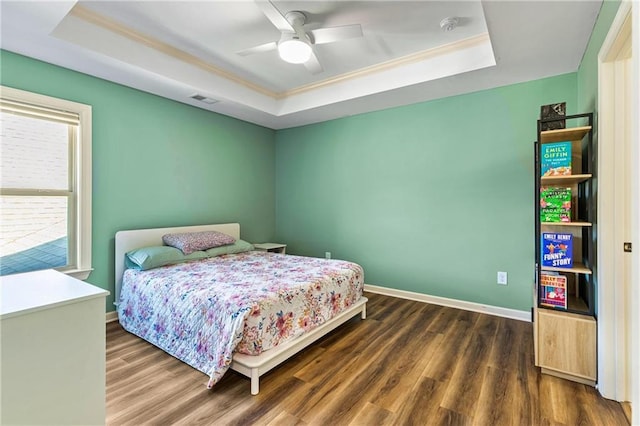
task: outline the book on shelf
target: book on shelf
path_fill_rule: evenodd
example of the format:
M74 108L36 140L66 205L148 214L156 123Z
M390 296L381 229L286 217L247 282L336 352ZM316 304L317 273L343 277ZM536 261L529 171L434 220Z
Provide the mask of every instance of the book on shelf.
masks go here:
M567 277L563 275L550 273L541 273L540 280L540 305L558 308L567 309Z
M542 241L541 245L542 249L542 266L544 267L573 268L573 259L572 255L573 249L573 235L569 233L548 233L546 232L542 234Z
M541 187L540 192L540 222L571 222L571 188L547 187Z
M571 164L572 156L571 150L572 144L568 141L563 142L541 144L541 177L567 176L572 174L572 162Z

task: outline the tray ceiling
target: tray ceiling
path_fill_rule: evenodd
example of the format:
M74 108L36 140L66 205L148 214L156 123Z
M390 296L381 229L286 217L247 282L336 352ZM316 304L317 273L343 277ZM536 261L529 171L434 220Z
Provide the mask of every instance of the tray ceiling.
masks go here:
M314 75L303 66L282 61L275 50L244 56L236 54L240 50L279 40L281 34L255 1L99 1L16 2L2 0L2 48L192 105L275 129L290 127L575 71L579 65L600 7L601 1L544 2L530 1L322 1L272 1L278 12L302 11L306 18L304 30L360 24L364 36L311 46L324 70ZM459 25L449 32L441 28L440 22L447 17L456 17ZM196 94L207 102L191 98Z

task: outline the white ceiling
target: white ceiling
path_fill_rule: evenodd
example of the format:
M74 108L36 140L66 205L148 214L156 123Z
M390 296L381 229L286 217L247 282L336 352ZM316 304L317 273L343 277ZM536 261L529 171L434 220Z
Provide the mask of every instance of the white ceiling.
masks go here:
M314 46L314 51L324 70L314 76L304 66L282 62L274 50L243 57L237 51L278 40L281 34L265 16L256 2L250 0L220 1L1 1L1 48L192 105L275 129L291 127L576 71L582 58L601 5L601 0L571 1L505 1L501 0L447 1L273 1L273 5L282 13L294 10L303 11L307 18L305 30L354 24L361 24L363 37ZM457 16L460 25L448 33L440 28L441 19ZM189 98L196 93L215 99L216 103L208 104Z

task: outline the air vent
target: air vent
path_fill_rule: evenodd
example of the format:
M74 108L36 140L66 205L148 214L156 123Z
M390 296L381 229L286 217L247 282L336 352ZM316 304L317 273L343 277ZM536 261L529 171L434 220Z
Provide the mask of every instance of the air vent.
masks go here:
M209 104L213 104L218 102L218 100L207 97L203 95L197 94L193 94L195 95L189 96L193 99Z

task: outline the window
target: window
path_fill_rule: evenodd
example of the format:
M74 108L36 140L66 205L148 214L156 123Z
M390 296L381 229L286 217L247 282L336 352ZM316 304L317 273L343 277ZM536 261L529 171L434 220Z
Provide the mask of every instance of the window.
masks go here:
M53 268L84 280L91 272L91 106L0 86L0 275L4 275Z

